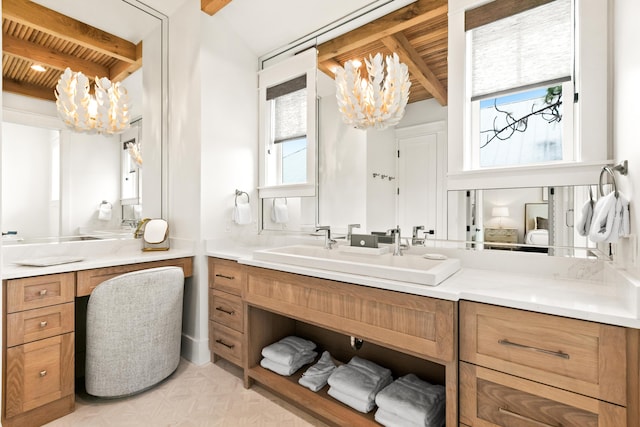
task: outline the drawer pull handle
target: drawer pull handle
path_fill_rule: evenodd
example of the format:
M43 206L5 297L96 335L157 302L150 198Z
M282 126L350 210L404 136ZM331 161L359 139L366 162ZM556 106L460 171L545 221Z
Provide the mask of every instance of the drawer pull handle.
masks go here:
M570 355L561 351L554 351L535 347L516 343L510 341L506 339L501 339L497 342L502 345L517 347L517 348L531 350L545 354L558 357L565 359L570 359Z
M47 289L43 289L39 291L39 295L42 296L46 296L47 294Z
M47 326L48 324L48 322L46 321L41 321L40 323L40 327L43 328Z
M557 425L553 425L536 420L516 413L504 408L501 407L498 409L499 413L507 415L542 427L558 427Z
M233 344L229 344L225 343L222 339L217 339L216 342L230 349L232 349L236 346Z
M43 370L39 372L39 376L41 377L45 377L47 375L47 371L45 370Z
M236 278L233 276L229 276L221 274L215 274L215 277L218 277L230 280L234 280Z
M215 309L229 315L234 315L235 313L235 311L233 310L228 310L222 307L216 307Z

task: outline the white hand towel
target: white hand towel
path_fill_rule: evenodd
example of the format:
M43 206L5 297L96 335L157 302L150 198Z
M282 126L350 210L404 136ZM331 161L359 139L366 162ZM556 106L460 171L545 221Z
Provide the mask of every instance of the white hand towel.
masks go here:
M376 396L375 401L378 407L392 414L407 420L414 424L429 427L434 426L438 426L445 413L445 387L441 385L433 385L420 379L415 374L409 374L400 378L379 392Z
M112 209L111 204L107 203L101 203L98 209L98 219L103 221L107 221L111 220L112 214Z
M374 417L375 421L382 425L386 427L427 427L423 424L415 423L391 412L381 408L379 408L376 412ZM441 420L438 420L436 424L429 425L428 427L442 427L445 425L445 417L443 416Z
M594 242L602 242L609 238L610 235L613 228L613 223L615 215L615 210L616 198L613 191L605 196L601 197L597 202L595 206L591 226L589 232L589 239Z
M370 412L375 406L375 402L372 400L361 400L334 387L329 387L328 394L337 400L354 409L358 410L359 412L366 413Z
M240 225L250 224L252 222L251 207L250 203L238 203L234 208L232 218L234 222Z
M576 226L577 231L580 236L587 236L589 233L592 221L594 207L594 203L592 200L588 200L582 207L581 215L578 222Z
M317 352L312 352L304 357L297 360L295 364L289 365L283 365L273 361L267 358L263 358L260 363L263 368L268 369L279 374L283 376L289 376L293 374L297 371L303 366L307 364L312 363L317 355Z
M315 349L316 344L311 341L295 336L288 336L278 341L263 348L261 354L267 358L282 365L290 365L294 363L301 357L305 357Z
M271 218L274 223L284 224L289 221L288 208L287 204L282 203L280 204L274 204L272 208L271 214Z
M304 386L315 392L316 392L323 388L327 383L328 378L336 367L328 351L324 351L321 356L321 357L317 363L306 370L300 378L298 382Z

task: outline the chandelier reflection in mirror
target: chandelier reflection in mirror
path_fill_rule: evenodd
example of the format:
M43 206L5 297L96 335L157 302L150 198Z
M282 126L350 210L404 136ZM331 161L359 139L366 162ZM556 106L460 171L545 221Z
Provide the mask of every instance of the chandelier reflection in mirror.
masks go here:
M89 78L80 72L74 72L68 67L64 72L59 79L55 90L57 111L60 117L67 126L78 132L108 134L118 134L129 128L129 101L127 90L118 82L113 83L106 77L101 78L95 77L94 94L90 94L90 85Z
M336 67L335 71L336 93L339 110L345 123L359 129L375 128L381 130L395 125L402 119L409 96L410 85L408 67L400 62L397 53L385 57L386 69L383 63L382 54L378 53L373 57L365 58L366 67L368 78L361 77L359 61L346 61L344 68Z

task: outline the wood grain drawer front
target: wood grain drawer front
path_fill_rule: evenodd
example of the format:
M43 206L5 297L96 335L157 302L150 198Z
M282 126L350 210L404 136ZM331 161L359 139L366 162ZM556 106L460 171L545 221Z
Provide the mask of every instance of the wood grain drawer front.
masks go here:
M502 426L573 427L620 427L626 425L626 409L616 405L491 370L460 362L460 422L476 427Z
M218 290L210 291L212 296L210 308L210 319L215 321L239 332L244 332L243 323L244 315L242 302L241 298Z
M7 312L10 313L74 301L75 272L68 273L56 274L8 280L6 281L7 293Z
M477 364L621 405L626 406L626 387L619 386L626 383L626 336L624 328L525 311L463 301L460 305L460 359Z
M7 315L7 346L10 347L74 331L74 303L67 303L58 305L13 313Z
M182 258L154 261L134 264L124 265L79 271L77 273L77 286L76 293L77 297L90 295L94 288L103 282L114 277L130 272L159 267L172 266L176 266L182 268L184 273L184 278L192 276L193 272L193 260L189 257Z
M236 295L241 295L244 282L246 278L246 271L245 266L233 261L215 258L209 258L209 287L227 292Z
M342 333L355 336L385 346L421 357L427 357L441 361L452 361L454 357L454 307L454 302L354 285L265 269L250 267L248 271L246 303L292 318L301 320Z
M210 339L210 347L211 351L230 361L242 367L242 334L234 330L214 322L210 321L209 323Z
M70 333L7 349L6 372L5 416L9 418L69 395L74 393L74 334Z

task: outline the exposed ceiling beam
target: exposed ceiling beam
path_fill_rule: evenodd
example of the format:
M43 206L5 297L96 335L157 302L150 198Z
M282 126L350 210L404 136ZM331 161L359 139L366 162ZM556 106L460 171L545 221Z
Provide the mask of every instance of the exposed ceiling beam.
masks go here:
M230 0L201 0L201 10L211 16L216 13L229 3L232 1Z
M142 67L143 63L142 54L142 41L136 45L136 55L138 59L135 63L130 63L122 61L119 61L111 67L108 74L109 78L112 82L118 82L123 80L137 70Z
M378 40L382 37L390 36L413 26L447 14L448 10L447 0L419 0L413 3L350 32L322 44L318 48L318 62L323 62L330 59Z
M105 67L90 61L80 59L72 55L63 54L54 50L46 48L40 45L8 35L3 35L2 40L2 50L7 54L22 58L47 67L62 70L68 67L75 71L79 71L91 78L95 76L105 76L109 75L109 70Z
M46 33L113 57L126 62L133 63L137 62L136 45L126 40L66 16L28 0L2 0L2 11L3 17Z
M51 89L46 87L23 83L17 82L11 79L3 78L2 87L3 91L5 91L22 95L51 101L56 101L55 94Z
M382 38L383 44L390 50L397 53L401 62L406 63L410 72L420 83L427 91L431 93L436 100L443 106L447 106L447 90L423 60L419 53L414 49L406 37L401 32L393 36Z

